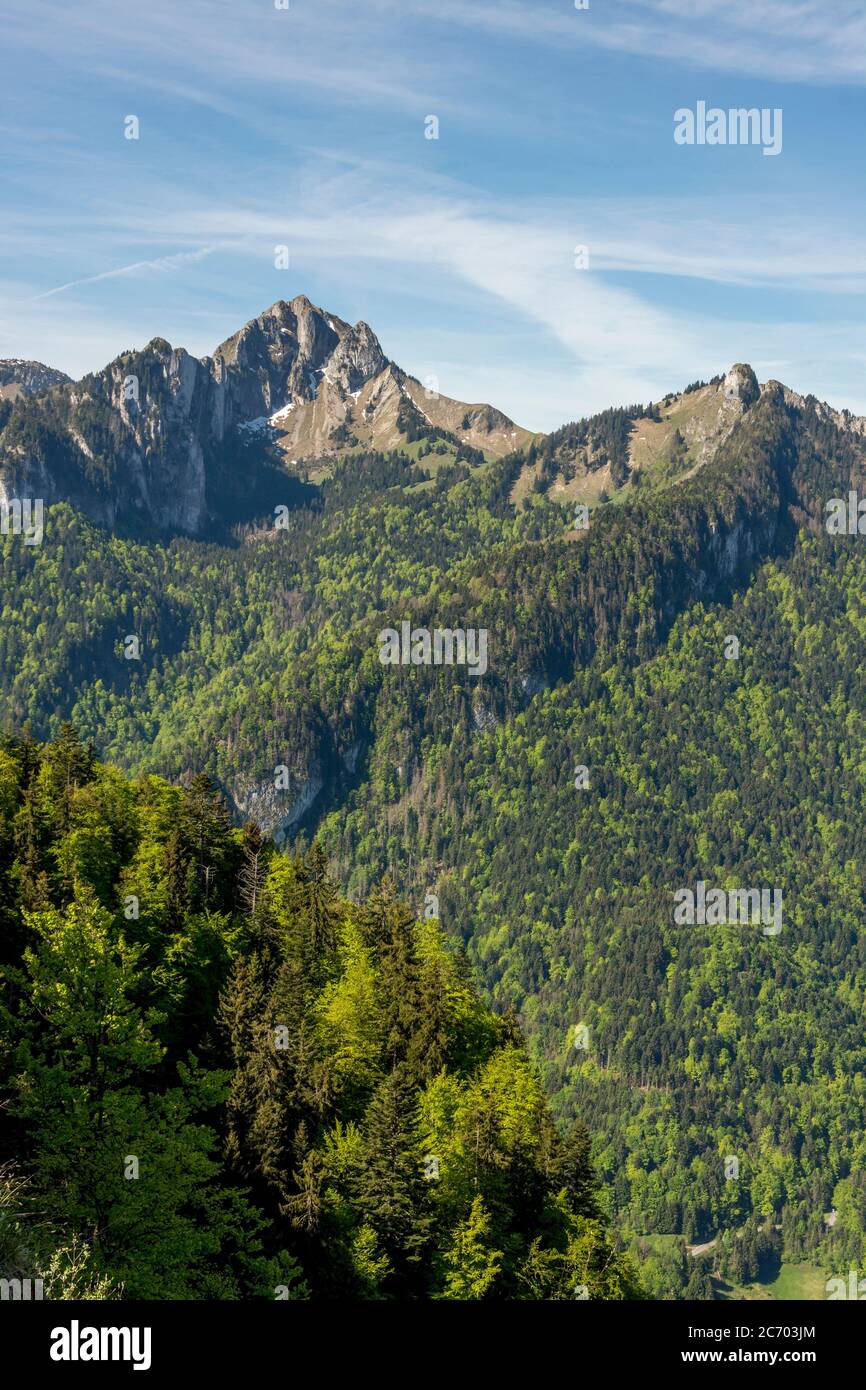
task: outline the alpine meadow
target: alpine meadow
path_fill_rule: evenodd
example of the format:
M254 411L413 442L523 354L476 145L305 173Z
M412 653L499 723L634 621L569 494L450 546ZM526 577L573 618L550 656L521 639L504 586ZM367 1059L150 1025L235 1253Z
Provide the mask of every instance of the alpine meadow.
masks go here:
M0 1297L112 1306L117 1320L161 1327L135 1304L506 1303L695 1304L680 1338L713 1334L709 1305L866 1299L866 413L860 192L842 185L864 34L844 3L712 7L655 0L479 7L407 1L165 5L137 27L102 0L67 7L9 0L10 42L25 75L44 53L60 83L40 115L23 96L15 171L3 176L21 269L0 282L0 810ZM53 1360L111 1358L95 1329L59 1326ZM835 121L841 133L827 201L811 176ZM809 1335L784 1313L786 1339Z

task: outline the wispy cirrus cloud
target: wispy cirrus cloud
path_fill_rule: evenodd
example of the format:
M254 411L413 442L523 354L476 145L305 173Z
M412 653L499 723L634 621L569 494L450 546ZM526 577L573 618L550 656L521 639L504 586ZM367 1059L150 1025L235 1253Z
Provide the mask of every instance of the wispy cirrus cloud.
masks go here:
M72 280L61 285L33 296L33 300L44 300L77 287L117 278L140 275L149 272L160 274L175 271L185 266L197 263L212 253L213 247L203 247L193 251L187 251L136 262L128 265Z
M517 0L485 0L469 6L454 0L401 0L400 7L428 20L502 36L509 35L529 44L566 46L576 51L592 47L652 59L655 64L685 65L710 71L759 76L775 81L821 84L866 82L866 11L856 0L724 0L621 0L614 6L592 3L589 9L575 13L571 6L544 7Z
M4 0L4 22L9 42L52 59L60 68L81 68L133 90L149 88L246 119L244 93L291 89L322 94L334 105L368 104L413 111L432 92L466 112L475 104L467 96L470 75L478 64L471 54L455 51L450 64L450 81L443 81L443 68L421 37L394 23L399 14L388 5L374 3L362 9L350 0L317 0L313 7L296 3L280 12L271 4L248 6L233 0L187 0L180 6L169 0L150 0L146 12L98 0L71 7L63 0ZM272 128L279 120L275 112L271 117Z
M771 82L862 85L866 80L866 10L859 0L652 0L618 0L614 6L594 0L587 11L578 11L566 0L545 4L531 0L370 0L361 8L352 0L317 0L314 7L294 3L288 11L242 5L233 0L152 0L145 13L102 0L71 7L63 0L4 0L4 37L8 46L46 57L60 70L86 70L97 78L135 93L151 92L203 107L258 129L279 126L278 112L260 113L260 97L290 88L327 104L331 111L361 105L409 115L435 101L435 110L485 124L514 117L516 93L512 82L497 83L498 63L487 45L519 45L527 52L568 55L577 63L590 54L623 55L661 67L757 77ZM530 120L525 92L517 103ZM484 43L466 42L465 35L483 36Z
M829 214L806 221L801 206L791 205L768 232L748 205L729 206L722 197L697 199L629 198L511 201L485 197L450 180L416 176L410 170L333 160L337 173L325 175L320 158L316 175L304 175L287 192L268 187L243 205L201 198L180 202L167 190L165 205L152 195L146 205L119 204L101 222L101 236L206 243L218 262L243 266L233 297L221 301L222 327L217 314L190 324L188 347L202 353L278 297L312 291L307 269L329 286L325 306L348 318L345 293L383 338L385 349L416 375L436 374L445 393L473 399L492 398L517 419L539 429L614 402L656 398L679 383L723 369L734 360L751 360L761 376L776 375L798 388L822 390L838 403L862 409L865 395L858 383L866 342L851 296L866 295L866 235L855 218L844 232ZM843 321L816 325L814 310L799 323L791 308L804 296L833 303ZM278 242L290 245L294 272L291 281L273 273L273 250ZM395 290L413 305L411 333L392 310ZM453 324L434 323L443 304L454 305ZM588 269L575 267L576 246L588 247Z

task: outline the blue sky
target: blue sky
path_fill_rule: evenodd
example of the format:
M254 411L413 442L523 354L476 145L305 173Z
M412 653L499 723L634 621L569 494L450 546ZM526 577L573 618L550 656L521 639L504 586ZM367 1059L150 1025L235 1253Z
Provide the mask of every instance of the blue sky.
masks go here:
M866 414L866 108L866 3L856 0L591 0L587 11L566 0L293 0L158 0L134 7L111 0L4 0L0 121L4 149L0 227L0 356L35 357L77 376L158 335L201 355L275 300L302 293L348 321L367 320L399 365L461 400L490 400L527 427L543 429L608 405L652 398L742 360L798 389ZM673 112L700 102L717 107L782 108L783 151L767 158L759 146L677 146ZM138 141L123 138L129 114L141 122ZM289 269L274 267L277 245L289 246ZM425 117L438 117L439 139L425 139ZM574 268L576 246L588 247L588 268Z

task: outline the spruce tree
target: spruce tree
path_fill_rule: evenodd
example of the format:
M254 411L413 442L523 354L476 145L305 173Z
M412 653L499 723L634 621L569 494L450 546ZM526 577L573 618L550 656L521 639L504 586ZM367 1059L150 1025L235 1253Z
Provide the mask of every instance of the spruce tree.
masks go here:
M563 1145L561 1165L561 1172L572 1208L577 1215L593 1218L598 1216L595 1176L591 1160L591 1139L585 1125L578 1119L572 1123Z
M429 1195L424 1178L414 1090L404 1070L398 1068L385 1077L374 1092L364 1118L364 1158L356 1176L357 1204L364 1221L376 1232L381 1250L394 1270L393 1281L399 1290L406 1291L419 1283L418 1267L430 1234Z

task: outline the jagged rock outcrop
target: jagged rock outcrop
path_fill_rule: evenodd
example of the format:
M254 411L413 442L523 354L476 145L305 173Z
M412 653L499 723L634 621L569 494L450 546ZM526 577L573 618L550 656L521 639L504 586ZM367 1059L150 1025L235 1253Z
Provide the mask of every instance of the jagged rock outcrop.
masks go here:
M733 365L726 375L724 383L724 393L727 398L739 400L745 409L759 399L760 394L760 387L753 369L749 364L738 363Z
M342 340L356 332L348 324L316 307L302 294L289 302L279 301L218 347L208 362L216 378L225 385L234 407L235 422L252 420L266 416L292 402L297 403L314 399L327 364L339 348Z
M312 807L325 785L325 779L318 760L314 760L312 766L305 771L289 773L285 779L288 785L279 788L273 777L259 780L241 779L229 790L235 807L244 820L254 820L266 833L281 837L297 827Z

